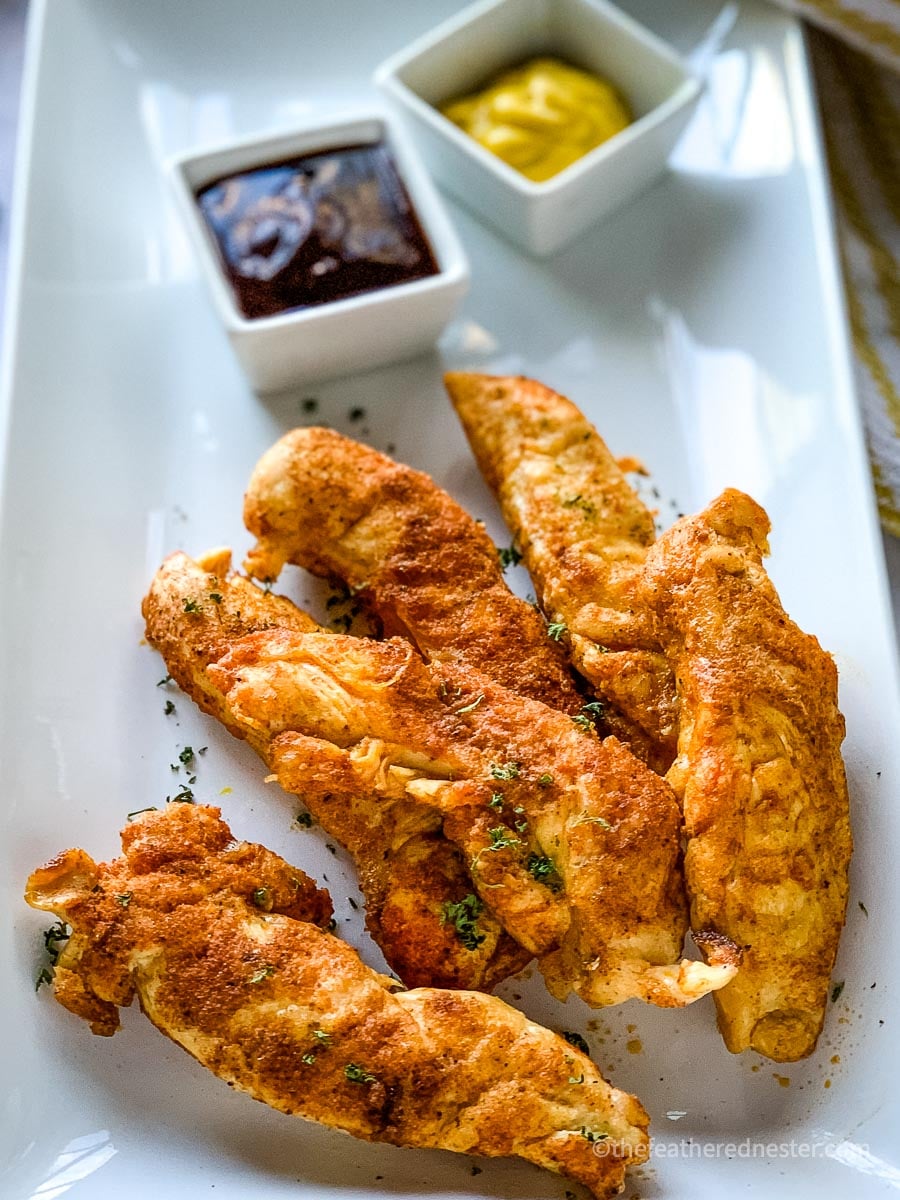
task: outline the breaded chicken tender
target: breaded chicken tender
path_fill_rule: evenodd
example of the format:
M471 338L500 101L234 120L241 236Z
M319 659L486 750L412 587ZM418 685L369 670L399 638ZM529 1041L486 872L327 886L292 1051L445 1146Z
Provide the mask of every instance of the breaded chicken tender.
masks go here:
M674 757L677 737L677 712L673 677L654 632L652 617L643 609L639 583L647 550L655 538L653 515L641 501L596 430L570 401L535 380L451 372L444 380L485 480L496 494L504 516L533 579L538 600L549 620L563 630L573 665L608 705L607 718L611 730L657 770L665 771Z
M287 561L345 585L380 622L386 634L406 636L426 658L473 666L509 689L574 714L583 705L558 646L547 636L546 623L532 605L515 596L504 582L496 548L484 529L427 475L396 462L373 449L325 428L301 428L289 432L264 454L254 470L244 500L244 522L257 539L245 566L254 578L275 580Z
M103 1035L118 1029L118 1009L136 997L154 1025L227 1083L281 1111L336 1128L368 1141L489 1156L517 1156L577 1181L600 1200L620 1192L628 1163L646 1160L648 1116L634 1097L608 1086L589 1057L497 999L477 992L424 989L397 992L396 983L365 966L354 950L320 927L330 913L330 900L304 874L261 846L236 842L217 809L175 803L162 812L147 812L122 832L123 857L98 865L82 850L67 850L30 876L25 897L31 905L68 922L74 932L59 958L55 981L56 998ZM608 1154L595 1154L597 1142L608 1143Z
M730 1051L752 1049L778 1061L793 1061L811 1053L822 1028L833 966L846 910L851 839L848 795L841 750L845 724L837 705L837 672L832 658L788 617L764 568L769 521L762 508L742 492L727 490L699 515L678 521L648 553L641 603L654 614L657 633L675 672L680 699L679 755L668 776L682 801L688 840L685 867L694 927L724 933L744 949L743 965L736 978L715 996L720 1027Z

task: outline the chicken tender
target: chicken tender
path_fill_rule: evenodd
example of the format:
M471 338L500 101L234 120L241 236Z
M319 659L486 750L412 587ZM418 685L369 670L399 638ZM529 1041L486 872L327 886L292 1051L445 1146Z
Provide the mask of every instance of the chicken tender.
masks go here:
M282 1112L331 1126L368 1141L489 1156L515 1155L579 1182L600 1200L621 1191L627 1164L646 1160L648 1118L636 1098L608 1086L589 1057L497 999L477 992L423 989L397 992L395 982L366 967L353 949L321 928L331 903L302 873L260 846L235 842L217 809L175 804L160 812L149 812L122 831L123 857L98 865L82 850L65 851L29 877L26 898L34 908L52 912L74 930L55 971L56 999L104 1035L118 1028L118 1011L135 997L155 1026L223 1080ZM595 1154L597 1141L608 1143L609 1154Z
M673 676L655 635L652 618L642 605L639 583L647 550L655 538L653 515L640 500L595 429L570 401L531 379L450 372L445 383L485 479L496 494L505 519L534 582L537 598L549 621L564 630L573 665L607 703L609 728L658 771L667 769L676 753L677 713Z
M575 714L583 704L559 649L549 637L539 612L511 592L503 580L497 550L483 528L427 476L329 429L309 428L290 431L264 455L255 468L245 496L244 520L257 542L244 564L252 577L275 580L287 561L344 584L379 621L386 634L405 636L427 658L473 666L511 690Z
M304 800L324 829L344 846L355 860L366 905L366 925L391 967L406 984L489 989L524 967L531 956L503 930L489 909L479 903L478 935L463 936L448 916L461 904L476 902L466 863L458 847L442 835L440 814L402 796L386 799L367 791L346 795L339 805L322 789L306 788L301 780L293 790ZM234 735L245 739L266 761L271 738L234 719L221 692L214 686L206 670L240 638L250 632L279 629L327 634L287 598L264 592L248 580L230 572L231 551L219 549L196 563L182 553L174 554L163 564L143 605L150 642L159 649L175 682Z
M845 725L837 704L837 673L832 658L788 617L762 564L770 524L764 511L746 495L729 489L697 516L680 520L649 550L640 603L655 616L657 633L675 672L680 699L679 755L668 777L682 800L688 841L685 864L694 927L724 933L744 949L743 965L736 978L716 995L719 1023L728 1048L736 1052L749 1048L778 1061L793 1061L811 1053L823 1024L830 978L846 910L851 839L847 786L840 750Z

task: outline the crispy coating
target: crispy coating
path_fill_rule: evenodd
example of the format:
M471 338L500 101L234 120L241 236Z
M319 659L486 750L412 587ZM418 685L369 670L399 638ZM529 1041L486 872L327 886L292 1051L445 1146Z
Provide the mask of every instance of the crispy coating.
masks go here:
M122 832L124 857L99 866L82 850L68 850L30 876L27 902L71 924L74 933L60 956L54 985L57 999L105 1035L118 1028L118 1009L137 996L150 1021L220 1078L283 1112L335 1127L364 1140L490 1156L515 1155L573 1179L603 1200L621 1190L627 1163L647 1158L647 1115L634 1097L610 1087L587 1056L497 999L480 993L422 989L396 993L394 982L365 966L353 949L319 927L330 913L330 901L302 873L257 844L235 843L217 809L174 804L162 812L145 814ZM608 1141L610 1153L599 1157L590 1138Z
M559 711L512 694L479 673L456 665L424 663L409 643L396 638L382 643L345 636L271 629L240 638L207 673L230 716L258 746L286 791L301 792L315 811L348 810L354 796L375 795L389 802L404 800L442 814L444 834L463 849L478 896L521 946L536 954L551 990L561 998L573 990L595 1006L637 997L665 1006L682 1005L729 981L736 969L736 952L723 940L711 949L709 964L678 962L686 923L680 868L680 812L670 787L611 737L603 742ZM151 606L148 611L148 638L159 643Z
M677 717L673 677L654 633L652 620L642 605L639 582L646 553L655 536L652 514L639 499L598 433L571 402L534 380L450 372L444 381L485 479L493 489L534 582L538 599L549 620L565 625L572 663L609 705L610 729L656 769L665 771L676 753Z
M576 714L583 705L559 649L547 635L545 622L533 607L510 592L503 579L496 547L479 524L428 477L332 430L311 428L290 431L263 456L254 471L245 496L244 520L257 542L244 564L251 575L261 579L276 579L286 561L345 584L380 622L386 634L406 636L427 658L473 666L513 691Z
M404 797L380 798L370 791L345 793L338 802L326 789L307 786L307 780L296 779L291 790L303 799L324 829L344 846L355 860L366 905L366 925L391 967L408 986L420 985L490 989L503 979L521 969L531 957L504 930L488 908L481 916L479 945L463 945L452 924L443 919L445 905L459 903L473 890L462 852L442 835L440 814ZM277 629L328 634L288 599L264 592L247 579L230 573L231 551L220 549L196 563L182 553L172 555L160 569L143 604L148 640L161 651L171 676L186 693L237 737L244 738L268 762L271 738L234 719L225 700L206 672L239 638L254 631ZM328 761L311 766L312 774L331 771Z
M764 511L746 495L729 489L697 516L680 520L649 552L642 593L677 679L682 708L678 757L668 777L682 799L688 842L685 865L694 926L723 932L744 949L743 966L734 981L716 995L720 1028L730 1051L752 1049L779 1061L792 1061L811 1054L822 1026L832 969L845 914L851 841L847 787L840 750L845 725L837 706L837 672L830 656L787 617L762 563L770 523Z

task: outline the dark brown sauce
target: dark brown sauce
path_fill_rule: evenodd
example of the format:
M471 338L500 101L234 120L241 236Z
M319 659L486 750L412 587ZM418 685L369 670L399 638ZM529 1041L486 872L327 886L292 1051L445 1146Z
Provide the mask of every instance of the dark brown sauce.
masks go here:
M218 246L224 271L232 286L240 310L246 317L257 318L326 303L438 274L438 266L388 148L380 143L332 149L265 165L219 179L198 190L197 201Z

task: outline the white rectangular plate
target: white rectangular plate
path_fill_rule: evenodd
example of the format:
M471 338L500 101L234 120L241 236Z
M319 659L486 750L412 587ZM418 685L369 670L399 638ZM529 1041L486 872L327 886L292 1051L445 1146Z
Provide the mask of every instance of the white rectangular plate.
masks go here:
M143 644L138 602L164 553L231 542L241 555L249 543L240 521L242 491L257 456L285 430L306 420L302 392L261 403L247 390L204 293L167 193L160 165L169 155L260 129L277 130L375 98L368 79L377 61L452 11L453 0L357 5L348 0L155 0L37 0L32 16L4 392L8 405L3 524L2 707L4 910L0 981L4 1003L0 1191L5 1198L303 1197L390 1195L563 1197L567 1184L526 1166L452 1156L369 1146L267 1110L223 1086L132 1011L114 1041L101 1041L34 987L44 923L20 901L27 871L70 844L111 857L127 812L161 802L177 783L170 765L183 745L204 746L196 793L221 804L237 835L264 842L330 885L342 932L374 964L379 960L347 898L359 895L346 858L329 853L320 832L291 829L293 804L263 784L260 763L179 696L167 718L160 660ZM802 37L792 21L750 0L705 48L710 88L664 182L548 263L526 260L461 209L451 210L474 264L473 291L439 355L316 388L318 418L426 470L508 542L441 388L442 364L531 374L567 393L588 411L616 453L638 455L651 469L662 522L705 503L726 483L750 490L774 520L772 574L792 615L835 653L840 670L857 846L851 906L835 980L845 980L815 1057L790 1069L724 1051L707 1001L679 1013L631 1005L601 1013L549 1001L538 977L503 985L502 994L551 1026L581 1030L614 1083L637 1092L652 1115L657 1155L628 1188L645 1196L876 1197L900 1188L898 1073L898 779L896 667L879 544L854 395L824 172ZM712 0L628 0L626 7L684 50L696 44L718 13ZM311 603L321 593L297 573L292 594Z

